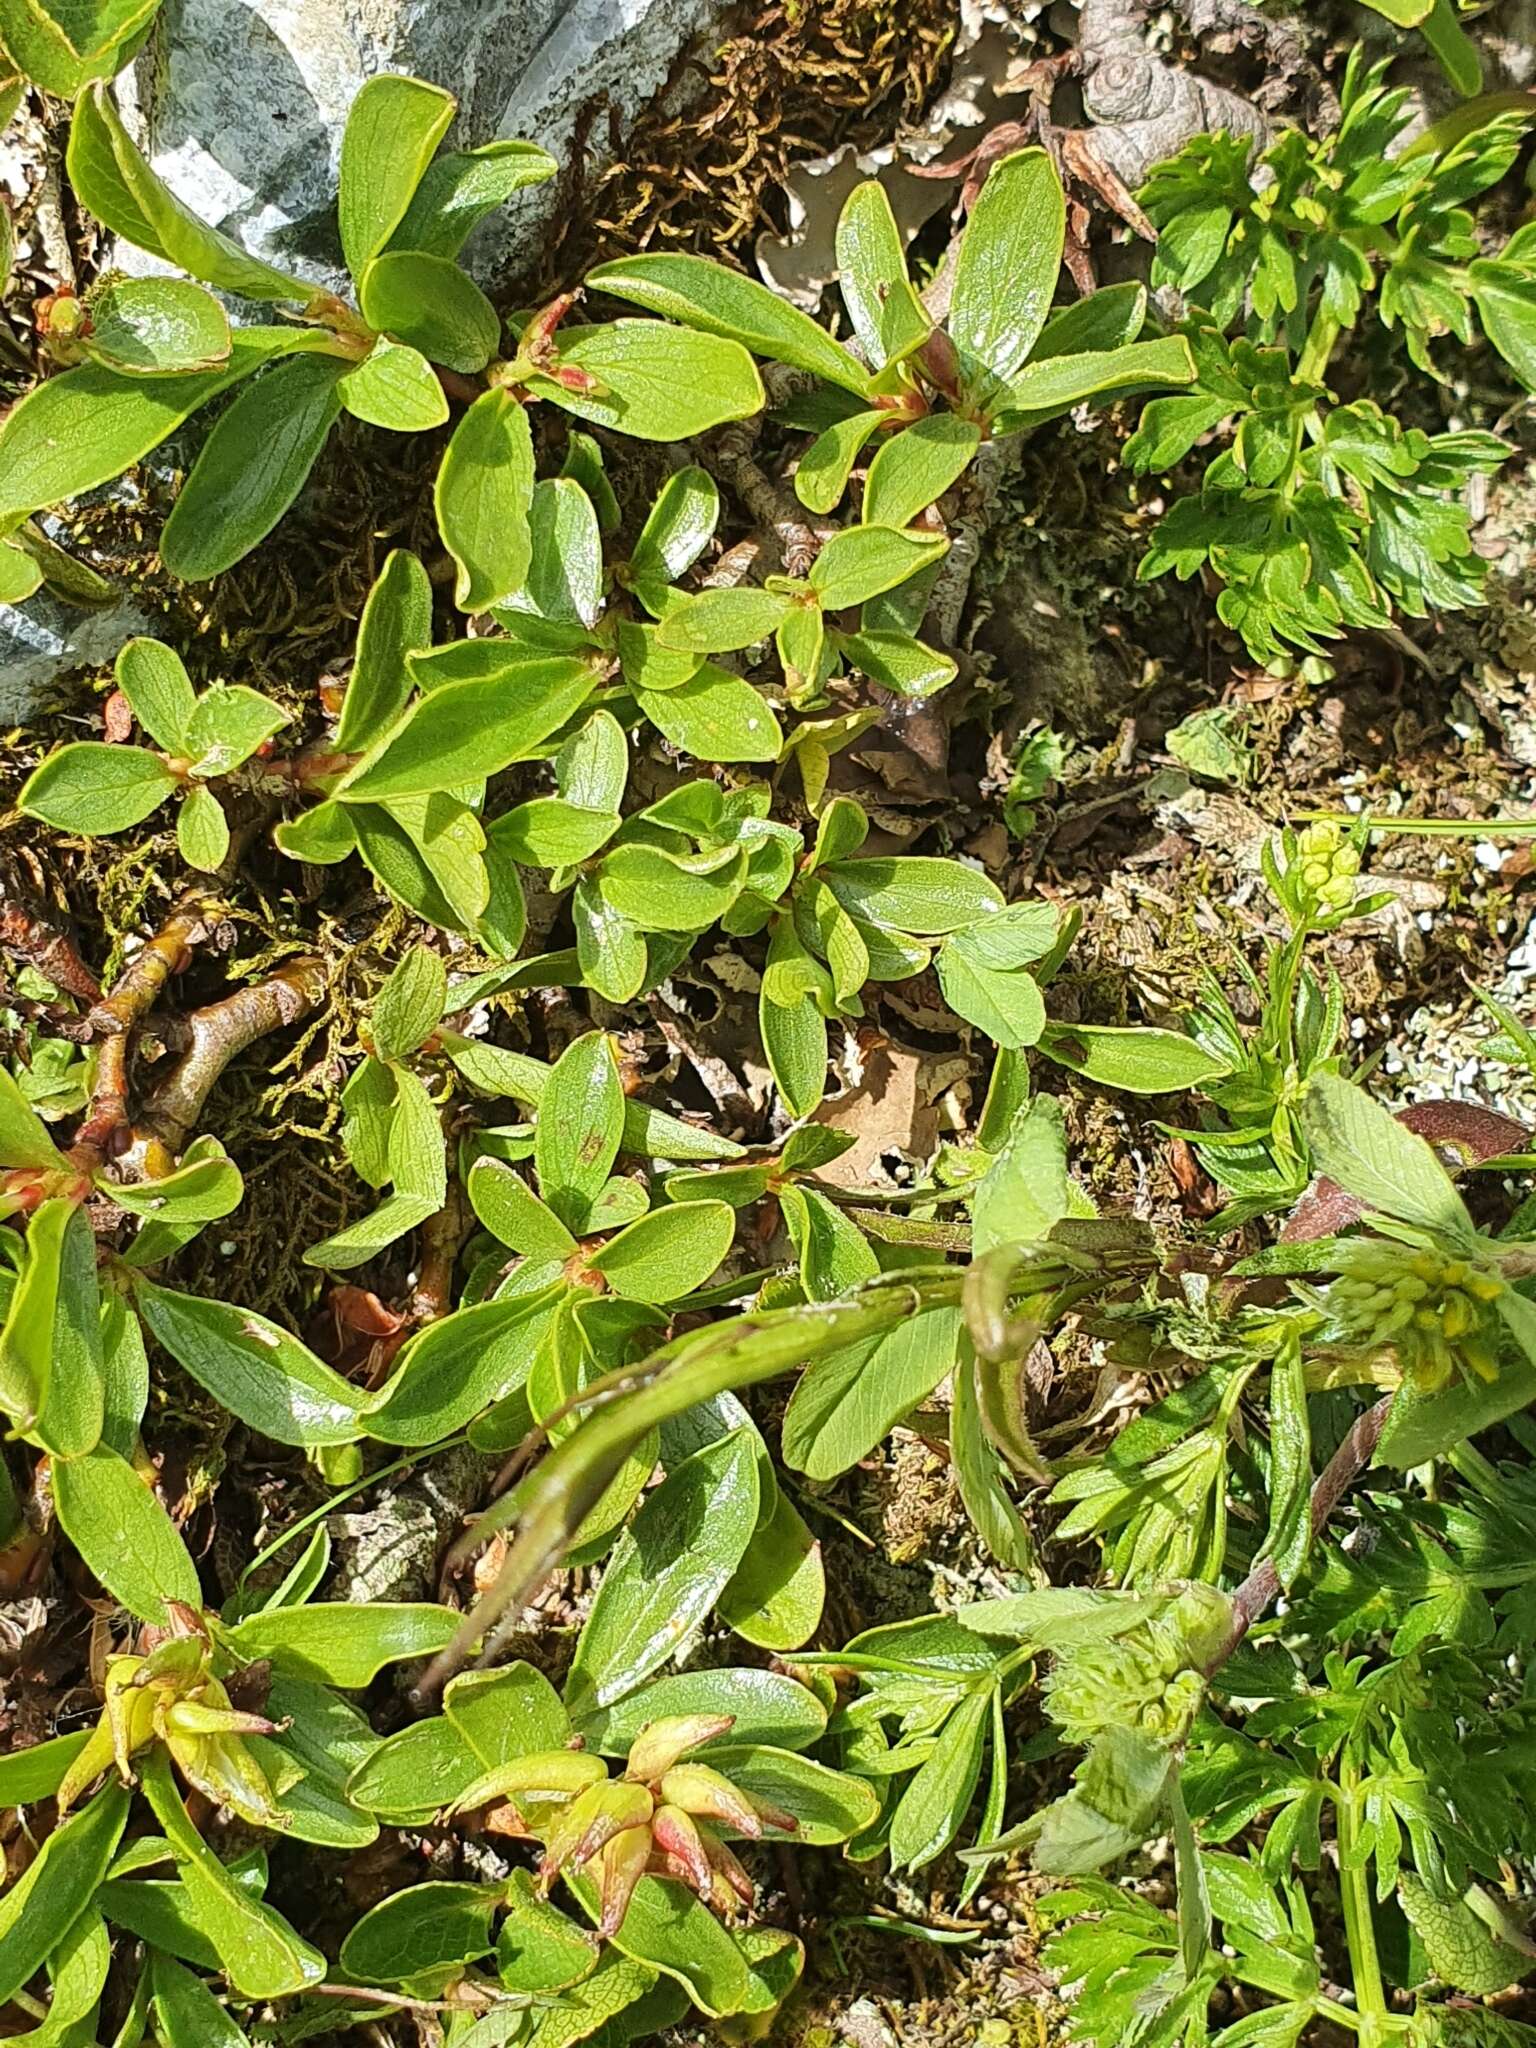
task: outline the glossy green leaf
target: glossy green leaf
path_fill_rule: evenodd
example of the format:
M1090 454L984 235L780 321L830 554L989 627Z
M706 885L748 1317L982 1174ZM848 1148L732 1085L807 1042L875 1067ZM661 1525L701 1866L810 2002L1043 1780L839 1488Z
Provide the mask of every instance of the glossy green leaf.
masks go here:
M162 1831L170 1842L193 1917L214 1948L233 1986L249 1998L265 1999L299 1992L325 1975L325 1958L272 1909L248 1895L193 1825L175 1785L167 1753L157 1747L148 1752L142 1766L142 1786Z
M708 334L736 338L759 356L805 370L861 395L868 387L871 374L810 318L759 282L700 257L684 254L650 254L617 259L588 273L587 283Z
M135 1284L135 1302L150 1332L203 1389L250 1427L275 1441L306 1448L353 1442L363 1433L358 1414L364 1397L288 1332L253 1312L210 1299L177 1293L140 1279Z
M1109 351L1065 355L1031 362L1009 382L1006 398L998 404L997 432L1006 433L1019 425L1050 416L1085 401L1151 389L1177 388L1195 382L1195 364L1182 335L1132 343ZM1016 421L1017 414L1027 415L1027 422Z
M761 381L752 359L738 341L673 328L656 321L622 319L610 324L573 330L560 341L559 365L581 371L597 381L595 390L577 391L542 375L529 377L528 390L585 419L638 439L662 442L681 441L733 420L749 418L761 411L765 402Z
M457 105L452 95L416 78L386 73L366 79L351 103L343 133L340 159L338 213L343 256L354 279L360 279L368 262L384 248L405 216L419 184L454 117Z
M641 1878L611 1945L624 1957L659 1970L681 1983L696 2007L710 2017L737 2011L749 1996L749 1979L742 1953L729 1932L701 1901L682 1884L648 1876ZM594 1922L597 1917L597 1892L594 1882L584 1874L566 1874L565 1882ZM587 1995L601 1980L600 1972L567 1996Z
M825 975L800 942L789 919L781 919L772 931L768 955L769 975L765 975L759 1001L759 1027L774 1083L793 1117L808 1117L822 1100L826 1085L828 1046L826 1019L814 992ZM776 980L773 970L787 970Z
M740 1789L794 1815L800 1824L792 1839L810 1845L825 1846L844 1841L873 1824L880 1808L877 1793L863 1780L783 1749L729 1744L710 1752L714 1765ZM776 1830L770 1830L770 1837L784 1839Z
M776 761L783 747L783 732L773 711L751 683L707 661L701 664L691 678L665 691L641 690L636 697L646 716L672 745L704 762L725 764Z
M296 500L341 410L340 379L346 363L330 355L300 355L278 364L241 394L220 417L187 478L161 536L161 555L169 571L187 581L205 581L234 565L267 535Z
M782 1488L776 1487L773 1508L760 1522L744 1558L716 1604L721 1619L747 1641L779 1654L799 1648L809 1641L821 1623L825 1600L825 1576L821 1547ZM770 1741L775 1738L753 1735L744 1728L733 1731L733 1740Z
M577 1241L552 1209L535 1194L512 1165L486 1156L475 1161L465 1184L477 1218L499 1241L526 1258L566 1260L577 1251Z
M62 1783L75 1759L90 1738L89 1728L67 1735L54 1737L30 1746L14 1748L0 1759L0 1806L21 1807L52 1797Z
M408 1446L441 1442L524 1381L551 1292L545 1289L534 1294L486 1301L463 1307L417 1331L400 1352L394 1372L363 1417L368 1434L386 1443Z
M1151 1027L1069 1026L1048 1025L1040 1037L1041 1048L1049 1058L1101 1085L1135 1094L1169 1093L1200 1086L1223 1077L1229 1070L1224 1060L1207 1052L1182 1033Z
M204 222L158 177L126 129L106 85L98 85L82 95L74 111L67 162L72 187L83 204L116 233L216 289L260 301L306 305L314 296L316 288L250 255L240 244Z
M52 1197L39 1204L28 1225L24 1262L0 1334L0 1404L26 1433L62 1459L83 1455L99 1442L104 1418L104 1372L94 1234L84 1208L72 1202Z
M586 1978L596 1966L599 1952L593 1938L546 1899L540 1898L527 1871L517 1870L508 1881L506 1903L510 1909L499 1930L497 1945L497 1971L504 1988L517 1994L556 1993Z
M852 414L827 426L807 448L796 469L794 483L796 496L807 509L821 516L832 512L844 496L853 469L868 442L888 421L883 410L873 409Z
M41 587L44 579L41 565L19 546L7 540L0 544L0 602L9 605L21 604ZM0 226L0 237L5 232Z
M942 497L966 471L980 444L980 430L975 424L948 412L932 415L885 439L872 461L864 491L862 517L866 523L900 529L908 527L921 512Z
M703 591L682 599L669 610L658 631L657 639L661 647L703 654L745 649L769 638L784 621L792 601L780 594L749 586Z
M708 1444L678 1465L649 1497L616 1544L581 1636L565 1690L572 1715L588 1714L622 1699L679 1652L706 1615L740 1563L757 1522L759 1501L757 1455L751 1432L739 1430Z
M680 1301L704 1284L727 1255L735 1233L735 1213L726 1203L708 1201L683 1204L653 1211L620 1231L587 1260L591 1270L601 1273L613 1291L629 1300L656 1303Z
M386 802L403 797L448 792L485 779L535 752L549 736L572 717L595 686L594 672L584 661L561 657L523 663L501 676L448 684L418 699L388 736L379 741L337 793L349 804Z
M529 611L550 622L591 627L602 612L602 540L595 509L586 491L573 479L562 477L539 482L534 488L529 516L531 556L526 586L509 600L509 608L520 613Z
M376 1056L386 1062L401 1060L421 1046L441 1021L447 999L447 972L442 956L418 944L396 965L374 1001L370 1019Z
M0 7L0 31L8 57L26 76L49 92L71 100L92 80L109 78L127 62L152 20L161 0L90 0L90 4L70 5L67 0L4 0Z
M488 1953L493 1945L491 1919L498 1897L498 1887L456 1882L427 1882L394 1893L362 1915L348 1931L341 1948L341 1965L354 1980L365 1983L399 1983L452 1966L467 1964Z
M740 850L696 856L676 856L649 845L637 843L617 846L605 857L598 874L602 898L625 919L643 931L671 932L703 930L725 914L738 895L745 877L745 856Z
M432 593L430 581L417 555L397 548L388 555L366 601L359 626L355 660L335 736L336 748L344 752L365 748L377 741L403 710L413 686L406 664L409 655L432 645Z
M29 1866L0 1898L0 2003L8 2003L42 1967L89 1905L113 1858L127 1818L131 1795L124 1786L109 1780L86 1806L55 1828Z
M249 2048L248 2038L202 1979L168 1956L152 1951L149 1959L156 2023L166 2048Z
M427 1603L374 1603L363 1605L332 1604L274 1609L249 1617L225 1633L228 1645L243 1661L270 1659L278 1673L351 1690L367 1686L387 1664L431 1657L451 1639L460 1617L449 1609Z
M443 257L454 258L479 220L519 190L554 176L559 168L554 158L528 141L511 139L491 142L471 150L440 153L428 166L402 219L391 238L391 248L417 250Z
M91 330L87 347L92 359L123 375L140 376L211 369L225 363L232 352L229 319L218 301L201 286L176 278L119 278L111 282L90 301Z
M86 741L66 743L45 759L26 781L18 798L22 810L59 830L90 836L125 831L149 816L179 784L160 756L138 747Z
M942 536L923 536L878 525L863 525L836 534L825 544L810 572L810 583L825 611L832 612L859 605L903 583L942 557L949 544Z
M626 1098L623 1152L677 1162L737 1159L745 1157L745 1147L655 1108L635 1098ZM551 1070L542 1062L503 1048L444 1033L444 1048L456 1068L472 1085L493 1096L506 1096L537 1109Z
M543 1199L571 1231L584 1229L591 1206L611 1174L623 1133L623 1092L613 1043L604 1033L591 1032L571 1042L552 1067L535 1119L535 1163Z
M465 1673L448 1683L442 1716L411 1725L378 1746L348 1781L349 1797L366 1810L394 1816L431 1813L452 1804L486 1772L515 1757L563 1747L569 1733L569 1721L548 1680L526 1663L516 1662L494 1670Z
M440 465L434 489L436 517L443 540L459 567L454 600L461 610L478 613L519 588L527 576L530 558L529 512L534 482L533 452L527 412L508 392L496 388L482 394L460 420Z
M482 371L497 353L501 337L501 320L490 300L457 264L446 258L408 250L397 250L378 256L367 265L358 283L362 314L370 326L418 350L430 362L464 375Z
M1001 893L984 874L951 860L921 856L890 859L863 859L827 864L820 871L839 903L856 919L883 929L923 936L949 934L1001 911Z
M848 667L860 671L897 695L912 699L922 699L949 685L958 670L953 658L900 631L870 630L840 636L838 642Z
M367 423L398 432L423 432L444 424L449 416L447 397L437 376L424 355L414 347L381 334L366 358L341 378L338 395L345 410Z
M163 1628L171 1623L166 1601L175 1601L196 1610L203 1604L197 1570L183 1540L152 1488L117 1451L100 1444L84 1456L58 1460L53 1470L54 1500L59 1523L90 1571L121 1605L140 1620Z
M327 800L301 813L298 817L278 823L273 830L274 841L280 851L292 858L319 865L333 865L345 860L357 847L355 815L344 805Z
M959 1312L941 1307L915 1316L884 1337L864 1340L811 1365L795 1388L784 1418L782 1440L785 1463L815 1479L830 1479L851 1468L874 1448L897 1422L927 1397L955 1365L960 1327Z
M193 785L187 789L177 816L177 840L179 854L188 867L204 873L216 873L227 857L230 843L227 818L218 800L205 786Z
M732 1729L696 1753L707 1763L720 1742L763 1744L796 1751L811 1747L826 1730L827 1709L807 1686L771 1670L726 1667L665 1675L652 1680L610 1706L585 1712L577 1724L589 1747L611 1756L623 1756L648 1722L668 1717L717 1714L734 1716Z
M841 295L866 357L877 368L906 356L924 340L934 324L908 277L902 238L883 185L873 178L854 187L842 209L837 226L835 243Z
M290 721L286 713L270 699L247 686L217 684L202 692L189 716L184 735L193 774L206 779L229 773L256 753L265 740Z
M631 554L629 568L633 582L653 581L665 584L675 584L700 558L717 528L720 506L719 488L707 471L693 464L672 472L655 499Z
M1372 1210L1442 1235L1452 1244L1466 1244L1476 1235L1465 1205L1430 1144L1403 1124L1358 1085L1323 1071L1312 1078L1303 1102L1302 1120L1317 1167Z
M1028 356L1045 321L1060 272L1065 235L1065 203L1059 175L1044 148L1027 148L1004 157L992 166L967 222L959 247L947 327L963 358L975 358L993 378L1010 378Z

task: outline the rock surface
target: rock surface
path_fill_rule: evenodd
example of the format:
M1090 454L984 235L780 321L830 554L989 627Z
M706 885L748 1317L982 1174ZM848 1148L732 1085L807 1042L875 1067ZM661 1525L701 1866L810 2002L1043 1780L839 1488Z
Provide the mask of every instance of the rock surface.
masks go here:
M360 84L378 71L409 71L456 93L462 110L449 142L468 147L499 137L525 136L566 162L583 108L601 102L605 112L593 126L593 149L607 143L610 107L625 124L656 95L683 46L724 20L726 0L168 0L153 35L119 91L158 173L197 211L268 258L330 284L340 276L333 200L342 126ZM492 217L470 245L470 262L483 276L511 264L558 200L553 182Z

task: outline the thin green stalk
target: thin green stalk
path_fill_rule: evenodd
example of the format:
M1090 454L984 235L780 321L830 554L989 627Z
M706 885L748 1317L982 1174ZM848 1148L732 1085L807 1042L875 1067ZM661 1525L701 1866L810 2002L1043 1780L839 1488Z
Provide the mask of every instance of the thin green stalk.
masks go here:
M358 1494L421 1462L428 1455L436 1456L468 1439L461 1433L433 1445L415 1449L378 1470L371 1471L339 1491L304 1516L252 1558L240 1575L239 1585L243 1589L250 1581L253 1574L287 1546Z
M1363 2048L1381 2048L1390 2035L1390 2017L1377 1949L1370 1893L1370 1865L1358 1852L1359 1828L1359 1768L1346 1759L1341 1766L1339 1796L1336 1803L1340 1891L1359 2019L1359 2038Z

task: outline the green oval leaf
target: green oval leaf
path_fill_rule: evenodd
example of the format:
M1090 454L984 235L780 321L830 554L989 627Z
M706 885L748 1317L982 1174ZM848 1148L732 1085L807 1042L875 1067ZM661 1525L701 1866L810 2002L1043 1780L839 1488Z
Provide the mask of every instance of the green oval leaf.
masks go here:
M414 347L381 334L365 359L341 378L339 395L345 410L365 422L394 431L423 432L443 424L449 416L448 400L441 384L426 357Z
M434 489L436 517L443 542L459 567L454 602L470 614L483 611L520 588L528 573L531 550L529 515L535 478L531 434L526 410L506 391L494 388L478 397L457 425L440 465ZM0 455L4 449L4 434L0 430Z
M89 1569L118 1602L141 1620L164 1628L171 1624L166 1602L174 1601L197 1611L203 1602L196 1566L171 1518L151 1487L117 1451L100 1444L84 1456L58 1460L53 1470L54 1499L60 1525Z
M760 1496L754 1432L742 1428L716 1440L683 1461L645 1502L616 1545L581 1636L566 1687L567 1704L577 1717L612 1705L641 1684L680 1649L707 1614L739 1564L757 1522Z
M1026 359L1045 321L1060 271L1065 238L1065 203L1060 178L1047 152L1028 147L995 162L970 213L960 244L947 325L955 346L998 380L1010 377Z
M861 395L870 387L870 372L805 314L759 282L701 257L685 254L655 254L621 258L588 272L587 283L707 334L735 338L762 357L798 367Z
M150 815L179 785L161 757L139 747L87 741L68 743L46 758L24 784L19 800L22 810L61 831L97 836L127 830Z
M217 422L184 484L161 536L161 556L170 572L188 581L205 581L229 568L266 537L298 496L341 410L340 378L346 367L344 359L317 354L296 356L279 364L239 396Z
M501 318L480 288L452 260L415 251L400 250L380 255L368 263L359 282L360 308L369 325L420 351L430 362L465 375L482 371L496 353L501 339Z
M7 2003L25 1986L63 1941L78 1918L86 1911L113 1858L127 1818L130 1796L126 1788L110 1780L83 1809L55 1828L32 1863L0 1899L0 2003Z
M636 438L667 443L686 439L730 421L752 417L766 402L756 366L739 341L685 331L652 321L620 320L609 325L575 330L560 343L559 362L563 368L583 370L596 381L594 390L578 392L547 376L529 377L528 390L578 416Z
M364 1433L359 1416L364 1397L290 1334L256 1313L206 1298L177 1293L138 1278L135 1283L135 1303L152 1334L193 1379L241 1421L275 1441L306 1448L354 1442Z
M116 279L90 300L91 331L87 345L92 358L123 375L140 376L211 369L229 360L232 336L227 315L217 300L199 285L175 278Z
M623 1756L646 1725L653 1720L694 1715L733 1715L735 1724L719 1742L762 1744L795 1751L809 1748L826 1731L827 1709L809 1688L775 1671L727 1667L666 1675L652 1680L607 1708L594 1709L579 1720L578 1727L589 1747L611 1756ZM698 1752L704 1761L712 1761L715 1743Z
M224 1641L244 1661L270 1659L278 1673L352 1690L368 1685L387 1664L432 1656L450 1641L462 1617L446 1608L428 1603L373 1603L360 1605L330 1604L273 1609L250 1617L225 1632Z
M476 1960L491 1950L490 1918L501 1896L502 1887L450 1882L427 1882L393 1894L364 1914L350 1929L341 1945L341 1965L356 1982L391 1985Z
M348 804L375 804L412 796L447 793L484 780L533 753L578 711L597 681L588 663L568 656L511 665L504 674L445 685L418 699L389 735L379 742L335 793Z
M441 153L428 167L389 245L395 249L410 249L449 258L455 257L472 230L485 215L524 187L553 177L559 168L555 159L531 142L509 139L489 143L472 150Z
M404 218L421 179L452 122L457 105L453 95L413 77L385 73L366 79L351 103L343 133L339 173L338 214L343 257L354 279L360 279L368 262L382 250Z
M651 1212L619 1232L587 1260L591 1270L601 1273L612 1290L628 1299L650 1303L678 1302L704 1284L726 1256L735 1235L735 1212L725 1202L703 1201L671 1206Z

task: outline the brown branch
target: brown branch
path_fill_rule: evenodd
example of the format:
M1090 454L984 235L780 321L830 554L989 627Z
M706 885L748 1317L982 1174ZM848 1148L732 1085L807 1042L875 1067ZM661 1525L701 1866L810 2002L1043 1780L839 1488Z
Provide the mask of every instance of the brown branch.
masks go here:
M324 967L320 959L308 957L290 962L266 980L192 1013L187 1020L190 1046L146 1104L145 1119L153 1134L174 1152L179 1149L197 1121L212 1088L232 1059L266 1034L296 1021L315 1007L327 986Z
M0 903L0 947L34 967L57 987L80 1000L94 1005L101 997L100 984L79 953L71 938L42 914L11 898Z
M69 1155L84 1171L93 1172L122 1149L128 1132L128 1052L131 1033L155 1002L172 975L184 966L193 946L207 935L210 903L201 891L192 891L181 897L158 929L120 975L109 993L97 999L84 1020L84 1036L100 1040L95 1086Z
M1372 1459L1396 1395L1387 1395L1359 1416L1312 1488L1310 1503L1310 1526L1315 1541L1356 1478ZM1279 1594L1281 1584L1274 1560L1265 1557L1255 1566L1233 1595L1233 1629L1219 1653L1205 1670L1211 1676L1233 1653Z
M835 522L813 521L796 499L769 477L756 461L754 452L761 426L761 415L757 421L739 422L721 430L711 451L712 465L744 506L778 556L786 575L805 576L824 541L838 530Z
M422 1324L440 1319L452 1309L454 1270L471 1221L457 1177L450 1179L444 1206L421 1225L422 1248L417 1281L406 1313L411 1324Z
M143 1018L163 990L170 976L184 968L193 946L208 935L210 903L203 891L193 891L181 897L158 929L120 975L110 992L94 1004L86 1020L93 1036L109 1037L127 1034Z

